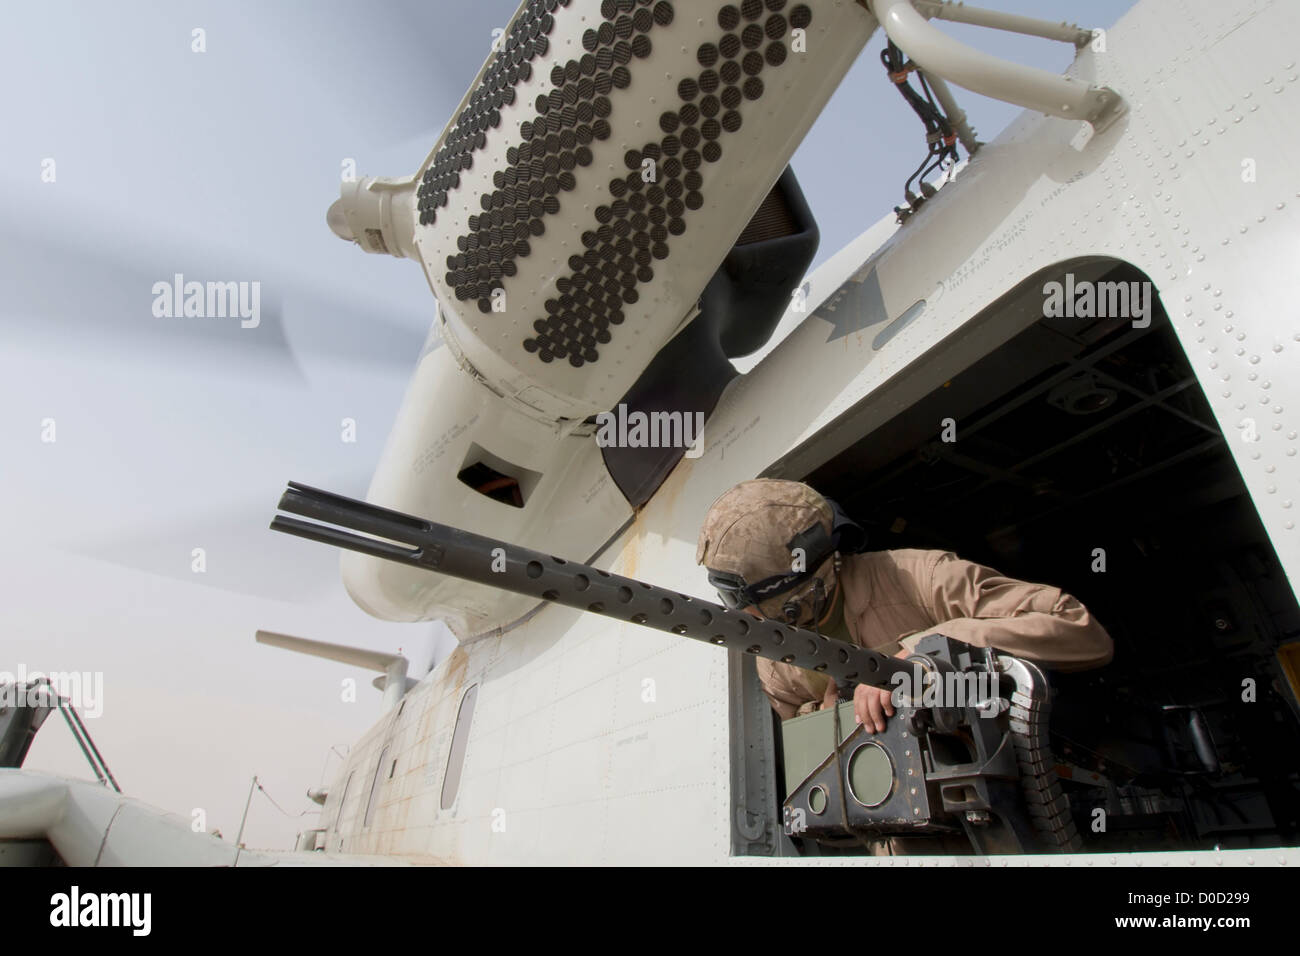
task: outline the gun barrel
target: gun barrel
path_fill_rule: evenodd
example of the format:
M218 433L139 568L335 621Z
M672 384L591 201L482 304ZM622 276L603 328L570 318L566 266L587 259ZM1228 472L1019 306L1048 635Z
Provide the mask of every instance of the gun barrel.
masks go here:
M316 520L310 522L277 515L270 524L272 529L613 618L824 673L835 680L842 692L859 683L888 688L892 674L907 669L906 662L798 627L759 618L697 598L585 565L296 483L291 481L280 501L279 510Z

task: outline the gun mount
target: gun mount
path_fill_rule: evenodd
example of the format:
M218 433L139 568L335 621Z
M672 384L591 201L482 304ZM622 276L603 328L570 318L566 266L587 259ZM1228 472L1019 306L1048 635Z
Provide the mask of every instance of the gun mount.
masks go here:
M787 721L783 729L787 797L782 807L786 833L835 846L860 836L938 836L963 833L976 853L1022 853L1035 848L1076 852L1081 846L1068 800L1062 794L1047 740L1048 686L1042 671L1027 661L964 644L936 633L924 637L906 662L914 671L895 695L896 715L875 735L845 720L848 704L840 704L840 721L828 710ZM846 726L835 747L836 723Z

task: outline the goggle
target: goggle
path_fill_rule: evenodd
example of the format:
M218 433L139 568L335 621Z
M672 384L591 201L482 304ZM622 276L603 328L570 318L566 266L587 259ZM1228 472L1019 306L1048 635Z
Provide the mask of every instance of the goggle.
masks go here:
M805 555L807 571L774 575L751 585L739 574L708 569L708 581L717 590L721 603L730 610L739 610L764 602L789 591L811 578L826 558L836 551L859 552L865 545L865 531L846 516L834 501L826 499L832 510L832 528L829 535L820 522L816 522L790 540L787 544L793 554L796 547Z
M803 572L771 576L749 586L743 577L735 573L710 570L708 572L708 581L717 590L722 604L729 609L738 610L763 602L787 592L812 576L812 572Z
M766 601L785 593L812 577L823 561L836 550L837 539L828 534L820 522L815 523L793 537L787 544L793 555L796 548L803 554L807 570L770 576L751 585L739 574L708 569L708 581L718 592L722 602L728 609L737 610Z

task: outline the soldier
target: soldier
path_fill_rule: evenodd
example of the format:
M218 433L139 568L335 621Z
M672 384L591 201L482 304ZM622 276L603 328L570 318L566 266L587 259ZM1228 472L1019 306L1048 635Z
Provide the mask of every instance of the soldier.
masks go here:
M717 499L707 514L700 531L696 560L705 567L724 604L760 617L816 628L823 634L898 657L907 657L913 644L933 632L976 646L991 647L1059 669L1086 669L1110 662L1113 652L1112 640L1078 600L1056 588L1016 580L945 551L908 549L855 553L863 544L863 530L844 516L837 507L804 483L762 478L739 483ZM833 705L838 693L833 681L823 674L760 658L757 663L761 683L776 712L785 719ZM858 685L854 697L855 720L869 731L884 731L886 718L895 714L889 689Z

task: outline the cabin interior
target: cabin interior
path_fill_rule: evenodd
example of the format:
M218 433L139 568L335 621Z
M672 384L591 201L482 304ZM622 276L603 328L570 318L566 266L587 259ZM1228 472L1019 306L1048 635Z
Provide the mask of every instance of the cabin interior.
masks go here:
M1082 600L1115 640L1115 660L1100 670L1049 674L1052 685L1051 744L1061 763L1100 774L1103 786L1062 779L1086 852L1295 846L1300 815L1300 710L1295 683L1300 657L1300 609L1228 448L1282 422L1267 406L1244 411L1240 434L1223 434L1156 295L1151 323L1144 329L1125 319L1039 319L946 383L808 473L772 475L802 479L836 501L868 530L868 549L945 549L1015 577L1057 585ZM1023 284L988 309L1041 309L1046 271ZM797 837L781 841L780 854L862 853L861 848L833 849ZM1125 263L1113 262L1102 281L1145 281L1147 276ZM1097 833L1087 809L1101 805L1108 809L1106 830ZM954 418L956 441L941 440L940 421ZM773 717L772 737L779 762L781 722ZM785 796L778 772L772 787L778 806Z

